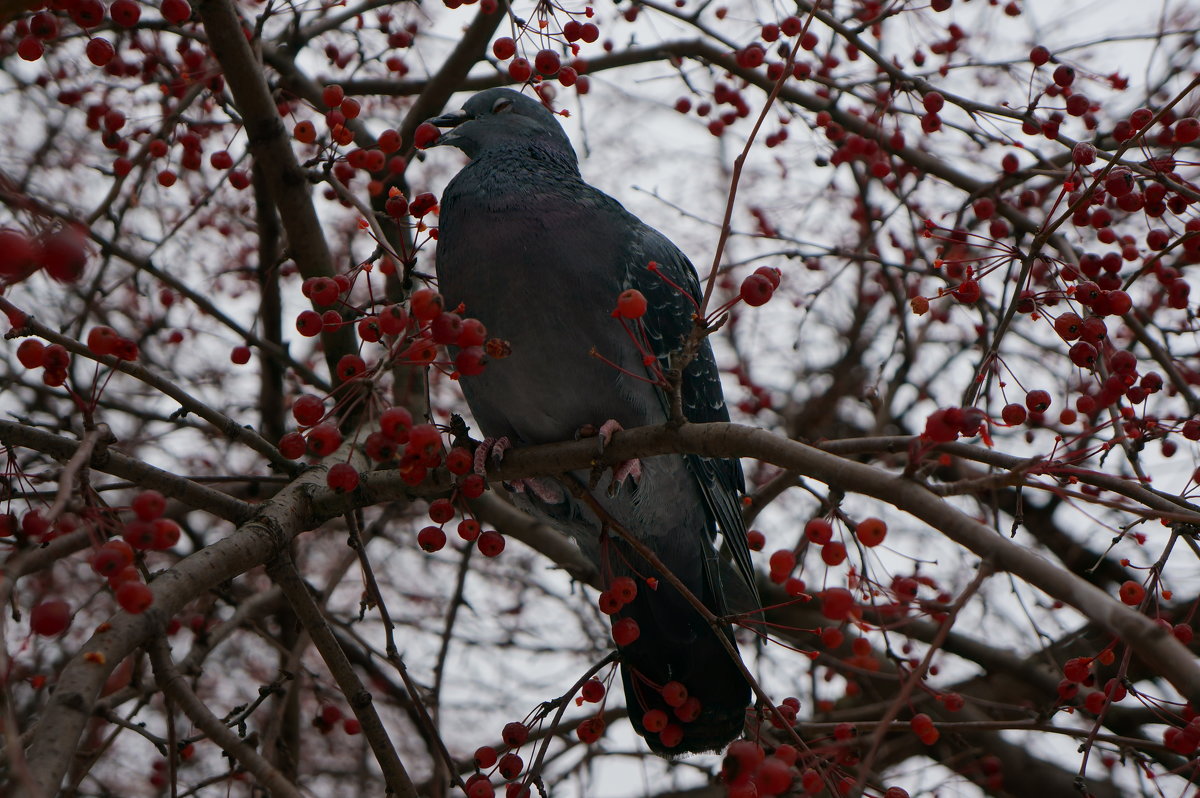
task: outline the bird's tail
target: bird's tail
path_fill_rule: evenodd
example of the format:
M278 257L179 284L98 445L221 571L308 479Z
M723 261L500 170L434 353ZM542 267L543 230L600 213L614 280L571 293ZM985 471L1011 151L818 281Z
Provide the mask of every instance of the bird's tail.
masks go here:
M722 641L721 636L737 650L728 624L716 631L682 595L661 576L648 582L641 580L636 597L619 611L615 618L633 618L640 632L634 641L620 646L623 680L631 722L653 751L668 756L721 749L742 732L751 692L748 682ZM726 613L724 593L715 568L706 571L692 592L717 616Z

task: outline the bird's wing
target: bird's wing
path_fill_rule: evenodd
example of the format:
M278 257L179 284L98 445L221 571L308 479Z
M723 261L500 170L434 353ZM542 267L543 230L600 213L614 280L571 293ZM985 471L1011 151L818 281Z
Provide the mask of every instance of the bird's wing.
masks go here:
M670 356L681 349L692 329L702 293L695 269L683 253L661 233L638 222L638 230L623 282L624 287L639 290L647 298L647 310L642 320L646 344L664 373L670 368ZM734 562L755 602L754 575L739 498L744 489L744 478L739 460L685 455L689 470L701 488L709 511L729 546ZM718 368L707 338L682 375L681 400L684 415L693 423L729 421L729 412L724 400ZM705 558L711 584L721 584L716 565ZM659 391L664 410L669 415L669 399L665 391ZM646 370L654 374L652 363Z

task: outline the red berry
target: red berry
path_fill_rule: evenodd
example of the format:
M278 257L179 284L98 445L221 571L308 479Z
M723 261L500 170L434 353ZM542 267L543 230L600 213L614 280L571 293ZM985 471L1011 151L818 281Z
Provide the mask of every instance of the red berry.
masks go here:
M1111 197L1118 198L1130 194L1136 185L1131 171L1122 167L1118 167L1111 170L1106 177L1104 185L1106 190Z
M623 618L613 623L612 634L613 638L618 646L625 646L634 642L640 635L640 629L636 621L631 618Z
M362 358L355 354L348 354L341 357L338 362L335 371L339 379L343 382L351 380L365 373L366 369L366 365Z
M95 573L101 576L108 577L120 571L133 562L134 554L133 548L123 540L115 539L106 542L93 552L90 558L89 563Z
M323 423L316 426L309 432L307 440L309 452L318 457L323 457L335 451L342 444L342 436L337 427L329 423Z
M606 691L603 683L594 678L584 684L581 689L581 697L586 701L592 703L598 703L604 698Z
M1055 84L1063 88L1068 87L1072 84L1075 78L1075 70L1071 67L1061 63L1052 74L1052 78Z
M627 289L618 296L617 308L613 315L623 318L632 319L642 318L647 310L647 301L644 295L636 289Z
M769 560L770 568L770 576L772 580L777 583L782 583L795 567L796 563L795 554L790 550L782 549L773 552Z
M765 60L765 51L761 45L754 43L738 51L735 55L735 59L738 65L747 69L753 69L762 65Z
M1067 312L1059 315L1054 322L1054 327L1057 333L1066 341L1072 341L1080 338L1082 327L1082 321L1077 314L1071 312Z
M605 723L602 717L593 717L582 721L576 729L576 735L580 741L589 744L594 742L601 737L605 728Z
M278 444L278 448L282 456L288 459L298 459L304 455L307 449L307 443L302 435L298 432L293 431L288 433L281 437Z
M313 310L306 310L298 314L296 322L297 329L300 334L306 337L314 337L321 334L323 330L324 324L321 314Z
M1069 356L1071 360L1075 365L1089 370L1094 369L1097 357L1097 352L1095 347L1091 344L1084 341L1079 341L1073 345L1069 351Z
M41 367L44 362L45 345L40 341L31 337L22 341L17 350L17 357L22 366L28 369L33 369Z
M86 243L81 235L72 228L63 228L46 236L41 243L41 260L46 273L56 281L65 283L77 281L82 275L87 261Z
M36 61L40 59L44 53L44 46L40 40L36 37L31 35L27 35L18 42L17 48L17 52L20 58L27 61Z
M518 748L524 744L528 739L529 735L529 728L523 723L514 721L508 723L503 727L501 737L507 747L512 748Z
M165 20L170 23L178 25L184 22L190 18L192 11L190 4L185 0L163 0L160 8L160 12Z
M440 550L445 546L447 538L444 532L441 528L433 526L427 526L420 530L417 539L418 545L424 550L431 553Z
M344 89L340 85L334 84L329 84L324 87L322 91L322 102L326 108L336 108L341 105L345 97Z
M487 334L486 327L476 319L466 318L463 322L457 345L464 348L481 346L487 341Z
M981 297L981 288L978 282L972 279L964 280L964 281L952 291L953 296L960 302L964 304L972 304L978 301Z
M492 46L493 53L498 60L507 60L516 54L516 42L510 37L502 37L497 39Z
M477 547L481 554L488 557L496 557L505 549L505 540L503 535L494 530L489 530L480 534L477 543Z
M326 476L327 486L339 493L343 493L353 491L359 486L360 476L356 468L348 463L338 463L331 466Z
M506 779L512 779L519 775L523 768L523 762L520 756L514 753L508 753L503 756L499 763L498 769L501 776Z
M150 548L160 551L168 549L177 544L183 532L177 523L170 519L160 518L154 521L152 525L153 531L153 538Z
M483 476L476 474L469 474L459 481L458 486L463 496L469 499L477 498L483 494L486 488L486 481Z
M613 596L617 598L622 605L627 604L635 599L638 591L637 584L631 577L625 576L613 578L609 589Z
M524 82L529 80L533 73L533 68L525 58L518 57L513 59L509 64L508 69L509 76L516 82Z
M653 709L644 713L642 720L642 726L647 732L656 733L663 731L668 725L669 719L666 713L660 709Z
M98 326L91 329L87 337L87 344L90 351L97 355L113 355L122 337L111 328L106 326Z
M430 326L430 331L435 342L444 345L454 345L459 341L463 328L463 319L456 313L444 312L434 318Z
M22 233L16 230L0 228L0 278L8 278L14 282L23 279L37 269L37 254L32 242Z
M131 508L139 519L145 521L152 521L162 516L166 508L166 498L156 490L143 490L131 501Z
M153 594L147 585L139 581L125 581L117 587L115 593L118 604L126 611L132 614L139 614L152 605L153 601Z
M497 753L494 748L487 746L481 746L474 752L474 759L476 766L482 770L490 769L497 762Z
M323 401L314 395L305 394L296 399L292 407L292 414L296 421L303 426L311 426L316 424L325 416L325 409Z
M753 308L766 304L771 298L775 289L775 285L766 275L755 272L744 279L741 285L739 293L740 298Z
M544 49L538 52L535 57L534 64L537 72L546 77L552 77L557 74L561 66L561 60L558 54L552 50Z
M1195 117L1187 117L1177 121L1174 127L1174 144L1188 144L1193 142L1200 138L1200 120Z
M426 149L434 144L442 135L441 130L436 126L428 122L422 122L417 128L414 133L414 146L420 149Z
M155 528L153 523L138 520L134 520L126 524L123 534L124 541L133 548L141 550L155 549L156 539Z
M447 454L445 458L445 464L447 468L452 474L459 475L463 475L471 472L473 465L473 456L468 450L462 447L454 447Z
M688 699L688 693L687 688L681 683L677 681L671 681L664 685L661 692L664 702L669 706L674 708L681 706Z
M603 614L610 616L617 614L620 610L623 604L610 591L606 590L599 594L597 603L598 607Z
M859 523L856 528L855 533L862 544L867 547L873 547L879 545L885 538L887 531L887 525L883 520L876 518L868 518Z
M804 536L813 542L818 546L823 546L833 539L833 526L823 518L812 518L809 522L804 525Z
M432 521L438 524L443 524L451 520L455 514L455 509L451 501L443 498L444 499L437 499L430 503L428 513Z
M781 282L781 272L778 268L767 266L761 266L756 269L754 273L768 279L774 289L778 288Z
M792 783L792 773L790 767L775 756L765 758L756 775L755 781L759 788L760 795L779 795L785 793L790 787Z
M71 607L64 601L58 600L44 601L33 608L30 613L30 628L36 634L49 637L58 635L65 631L71 624Z
M1004 422L1011 426L1015 426L1024 423L1027 417L1026 407L1017 403L1008 403L1003 409L1001 415Z
M472 346L462 349L455 357L455 367L461 376L476 376L482 373L486 365L485 349L478 346Z
M405 443L409 442L411 430L413 426L413 419L411 413L404 407L390 407L379 416L380 431L390 439L398 443Z
M679 724L671 723L664 730L659 733L659 741L665 748L673 748L677 746L682 742L683 734L683 729Z
M444 298L433 289L424 288L414 291L410 299L410 307L413 317L421 321L431 321L444 311Z
M90 40L86 46L85 51L90 62L97 66L104 66L110 63L115 56L115 48L108 40L100 37L97 37Z
M674 708L674 714L676 718L685 723L690 723L696 720L700 715L703 707L700 701L696 697L692 696L686 699L680 706Z
M293 136L296 140L306 144L313 143L316 139L316 127L311 121L305 120L296 124L293 129Z
M840 542L832 541L824 546L821 553L822 559L827 565L834 566L838 565L845 561L847 555L845 545Z
M1130 580L1123 583L1119 589L1119 596L1122 602L1131 606L1136 606L1144 599L1146 591L1140 583Z
M855 605L853 594L845 588L832 587L822 591L817 595L821 601L821 612L823 616L832 620L844 620L849 616Z
M465 519L457 525L457 533L461 539L469 542L478 538L480 534L480 525L478 521L474 519Z
M1051 398L1047 391L1041 390L1030 390L1026 396L1026 405L1030 411L1034 412L1043 413L1051 404Z

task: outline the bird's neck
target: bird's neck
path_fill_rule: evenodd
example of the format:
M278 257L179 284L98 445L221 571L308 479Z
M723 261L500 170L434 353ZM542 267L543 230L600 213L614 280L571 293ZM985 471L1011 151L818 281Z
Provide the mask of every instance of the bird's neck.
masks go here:
M492 173L503 174L506 179L519 179L523 176L533 180L546 179L581 179L577 161L573 152L565 151L560 147L547 147L536 141L526 141L509 146L487 150L476 155L471 165L472 168Z

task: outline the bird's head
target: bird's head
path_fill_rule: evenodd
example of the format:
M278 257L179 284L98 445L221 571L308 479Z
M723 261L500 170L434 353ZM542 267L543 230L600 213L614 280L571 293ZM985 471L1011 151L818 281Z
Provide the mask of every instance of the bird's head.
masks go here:
M494 88L476 94L467 101L461 111L447 114L428 120L434 126L450 129L434 142L434 146L447 145L457 147L473 159L490 152L531 145L562 152L575 161L575 154L569 140L552 112L535 99L508 88Z

